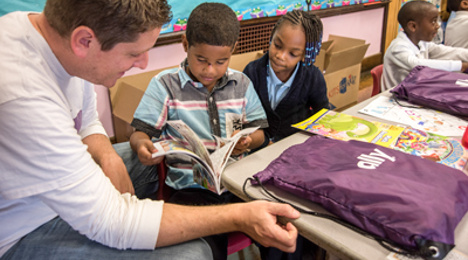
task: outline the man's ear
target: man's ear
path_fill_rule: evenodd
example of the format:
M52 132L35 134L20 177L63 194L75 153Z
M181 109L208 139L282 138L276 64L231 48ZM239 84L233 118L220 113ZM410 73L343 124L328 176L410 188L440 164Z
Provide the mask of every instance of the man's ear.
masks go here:
M85 26L79 26L73 30L70 36L70 44L71 48L75 55L76 55L83 58L87 55L89 51L93 44L99 44L96 38L94 33L89 27Z
M188 50L189 45L185 34L183 34L181 35L182 43L183 47L185 52L189 51Z

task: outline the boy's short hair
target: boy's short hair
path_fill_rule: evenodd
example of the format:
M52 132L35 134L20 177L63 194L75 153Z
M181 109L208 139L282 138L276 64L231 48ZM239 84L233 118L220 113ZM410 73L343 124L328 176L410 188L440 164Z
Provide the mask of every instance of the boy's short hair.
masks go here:
M458 11L460 7L460 5L462 1L463 0L447 0L446 11L450 13L450 12L454 11Z
M138 34L143 33L161 27L172 19L172 14L166 0L47 0L43 12L52 28L57 31L61 37L68 38L74 29L80 26L86 26L93 30L97 38L101 45L101 50L106 51L111 49L117 44L123 42L133 42L137 40Z
M414 0L408 2L403 5L398 14L398 21L402 28L406 31L407 26L408 22L413 21L419 22L422 18L426 16L427 14L428 9L431 8L436 7L431 3L427 2L423 0Z
M234 46L238 39L240 30L240 25L236 15L230 7L221 3L202 3L193 10L188 18L186 30L186 36L189 46L196 44L204 44L216 46Z

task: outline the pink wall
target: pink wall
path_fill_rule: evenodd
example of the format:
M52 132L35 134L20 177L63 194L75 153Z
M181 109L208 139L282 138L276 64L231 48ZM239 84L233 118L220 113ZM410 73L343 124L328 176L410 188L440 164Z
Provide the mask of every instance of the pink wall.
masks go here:
M341 15L323 18L324 32L323 41L327 40L329 34L333 34L341 36L363 39L370 44L365 56L370 56L380 52L381 40L384 15L384 7L376 9ZM154 70L179 64L185 57L185 53L181 44L175 44L153 48L149 53L149 63L147 68L143 70L133 68L125 74L128 76L146 71ZM108 92L107 88L96 85L95 89L98 96L98 112L101 120L109 136L114 136Z
M365 39L370 45L365 56L370 56L380 52L381 45L381 41L384 17L384 7L380 8L336 16L323 18L322 20L324 28L324 33L323 40L327 40L329 34L361 39Z

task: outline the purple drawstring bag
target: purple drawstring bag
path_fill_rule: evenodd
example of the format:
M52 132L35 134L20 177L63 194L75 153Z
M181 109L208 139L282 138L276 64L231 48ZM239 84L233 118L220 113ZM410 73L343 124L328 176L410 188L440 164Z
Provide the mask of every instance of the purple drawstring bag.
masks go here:
M390 91L396 98L407 101L414 104L419 105L455 115L464 116L468 116L468 74L444 71L423 66L416 66L402 82Z
M442 259L454 246L454 229L468 210L468 177L461 171L419 157L369 143L357 141L341 141L313 135L303 143L290 147L268 165L266 169L254 175L253 184L259 185L270 184L301 197L320 204L337 217L326 214L326 217L370 235L388 249L402 253L421 256L427 259Z

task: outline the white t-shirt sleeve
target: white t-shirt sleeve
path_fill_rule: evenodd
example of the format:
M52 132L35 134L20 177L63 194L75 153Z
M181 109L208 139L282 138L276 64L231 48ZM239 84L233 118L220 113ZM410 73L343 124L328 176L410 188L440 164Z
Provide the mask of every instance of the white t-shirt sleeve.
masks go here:
M111 247L122 249L154 249L157 240L162 213L162 201L140 200L128 193L121 195L114 187L109 180L96 165L97 169L78 181L43 194L39 195L44 203L54 210L63 219L76 230L85 235L90 239Z
M106 245L119 248L149 249L154 248L157 239L162 212L162 202L146 200L142 201L128 195L122 195L118 192L91 157L74 127L75 123L71 117L68 110L62 108L59 102L54 102L47 98L36 97L32 98L24 98L0 104L2 143L0 147L1 161L0 197L4 199L18 199L30 197L38 197L76 230L90 238Z
M89 82L85 82L85 85L83 89L83 100L82 121L82 126L79 132L79 134L83 140L87 136L93 134L102 134L107 136L106 132L99 119L97 111L97 105L96 94L94 90L94 86Z

